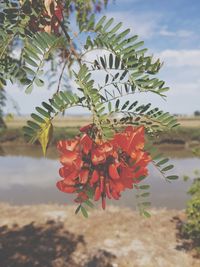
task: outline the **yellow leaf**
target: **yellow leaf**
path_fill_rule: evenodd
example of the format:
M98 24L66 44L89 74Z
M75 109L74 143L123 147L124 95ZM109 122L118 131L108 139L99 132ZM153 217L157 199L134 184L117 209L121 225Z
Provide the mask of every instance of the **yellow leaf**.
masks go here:
M51 122L52 121L47 121L47 122L40 125L41 129L41 133L40 131L38 139L42 147L43 153L45 157L46 153L47 147L51 139L53 131L53 126Z

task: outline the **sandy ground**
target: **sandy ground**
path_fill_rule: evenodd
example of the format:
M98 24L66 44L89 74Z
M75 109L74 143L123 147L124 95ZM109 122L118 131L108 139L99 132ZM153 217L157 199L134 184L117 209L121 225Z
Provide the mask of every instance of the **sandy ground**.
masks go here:
M148 219L142 217L137 213L126 208L122 210L117 207L110 207L105 211L95 210L91 212L87 220L80 215L74 215L74 207L70 206L48 205L22 206L13 206L1 203L0 206L0 261L6 264L0 267L24 267L33 266L44 267L48 266L57 267L195 267L200 266L200 259L195 258L192 252L188 250L184 245L184 240L178 238L177 222L184 219L184 214L182 211L156 210L151 211L152 216ZM47 246L54 246L51 253L45 250L46 242L50 245ZM30 245L31 255L23 249ZM21 243L15 246L15 236ZM42 253L48 253L44 261ZM35 241L35 248L31 246ZM35 251L37 246L41 249Z

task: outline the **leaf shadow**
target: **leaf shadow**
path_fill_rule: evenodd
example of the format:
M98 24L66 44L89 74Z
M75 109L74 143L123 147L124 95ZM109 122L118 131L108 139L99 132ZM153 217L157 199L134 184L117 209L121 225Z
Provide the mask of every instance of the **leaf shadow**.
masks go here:
M27 266L36 267L53 267L57 266L74 267L78 267L73 260L72 255L76 248L79 243L84 244L83 236L79 235L77 236L65 230L62 223L57 223L51 220L42 225L36 226L33 222L22 227L17 226L19 225L14 225L11 229L6 226L0 227L0 261L2 267L29 267Z

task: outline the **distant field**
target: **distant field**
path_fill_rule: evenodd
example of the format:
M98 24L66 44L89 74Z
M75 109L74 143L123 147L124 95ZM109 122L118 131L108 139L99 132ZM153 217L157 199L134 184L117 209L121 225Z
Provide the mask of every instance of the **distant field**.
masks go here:
M62 117L56 118L53 122L56 127L77 127L82 126L91 122L91 118L86 116L71 116L67 117ZM182 118L178 118L178 122L184 127L200 127L200 117L180 117ZM11 128L18 128L24 126L29 118L30 117L14 117L14 119L6 122L8 127Z
M71 116L67 117L60 117L56 118L53 122L54 126L59 127L77 127L82 126L91 122L91 121L90 117L82 116ZM18 128L23 127L30 118L28 117L14 117L14 119L5 122L7 123L8 128Z
M182 118L178 118L178 122L182 125L180 126L187 127L200 127L200 117L184 117Z

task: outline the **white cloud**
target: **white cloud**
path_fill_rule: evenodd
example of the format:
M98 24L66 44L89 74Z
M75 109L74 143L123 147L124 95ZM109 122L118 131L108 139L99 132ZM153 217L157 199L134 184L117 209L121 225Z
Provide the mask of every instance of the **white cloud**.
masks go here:
M186 38L191 37L194 33L192 31L184 30L170 31L166 29L161 29L159 33L162 36L171 37Z
M132 31L132 33L137 34L141 37L145 39L151 38L158 30L158 22L161 16L153 12L136 14L137 13L126 11L124 12L110 12L106 14L108 17L112 17L115 18L116 22L123 22L124 29L125 28L130 28Z
M131 28L132 32L138 34L141 38L145 39L149 39L155 36L161 36L179 38L183 39L185 38L194 37L195 35L196 34L192 31L183 29L175 30L177 31L168 30L168 28L162 24L161 20L163 16L163 14L159 13L160 14L153 12L144 12L136 13L128 11L124 11L120 12L116 12L108 12L107 15L109 17L114 17L117 22L123 22L124 28Z
M160 59L164 61L166 66L179 67L200 67L200 50L196 49L197 50L193 49L194 50L165 50L160 52L155 55L159 57Z

